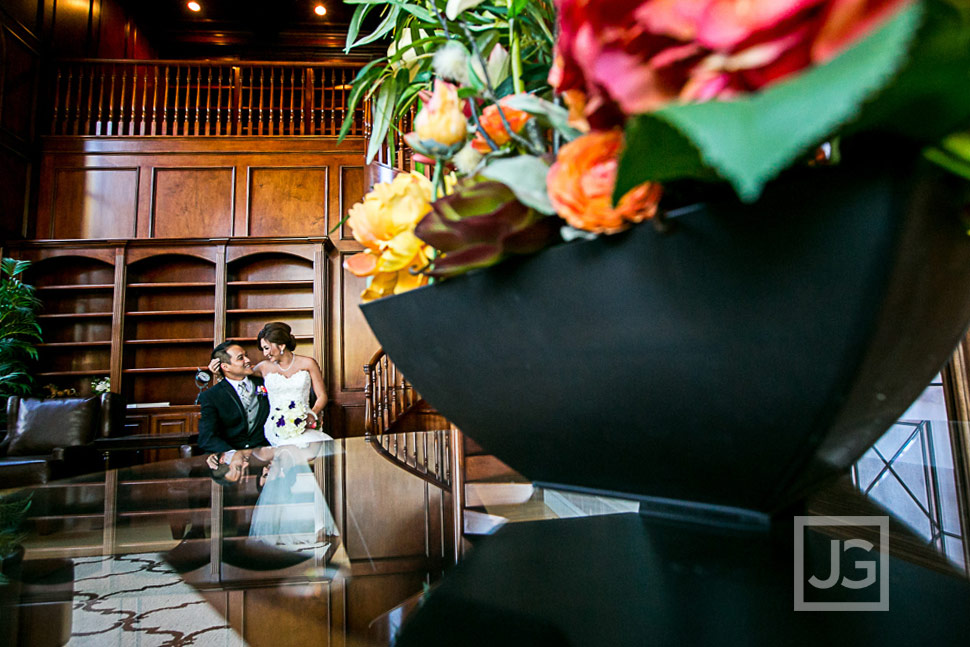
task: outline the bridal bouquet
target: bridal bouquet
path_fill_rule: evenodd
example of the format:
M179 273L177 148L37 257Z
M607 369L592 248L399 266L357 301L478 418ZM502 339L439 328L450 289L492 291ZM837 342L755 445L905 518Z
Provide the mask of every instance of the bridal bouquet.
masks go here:
M348 222L365 251L346 260L347 270L370 278L364 301L400 292L573 238L615 233L647 219L662 223L668 213L718 185L729 187L742 202L756 202L766 184L790 167L839 163L840 142L888 137L906 147L923 147L925 156L970 179L970 137L963 132L970 121L970 0L624 0L618 3L581 0L358 0L347 48L386 38L392 40L387 56L367 64L356 77L349 104L372 100L374 114L368 161L386 144L393 146L393 128L414 111L413 131L404 135L419 169L378 186L349 212ZM378 29L360 37L360 24L375 9L385 13Z
M304 404L292 401L284 408L275 408L270 416L271 423L275 428L277 435L283 439L293 439L298 437L305 432L308 427L310 417L309 408Z

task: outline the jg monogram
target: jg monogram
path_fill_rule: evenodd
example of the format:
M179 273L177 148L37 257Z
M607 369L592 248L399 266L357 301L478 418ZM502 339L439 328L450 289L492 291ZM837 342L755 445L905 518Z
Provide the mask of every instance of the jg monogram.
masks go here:
M846 611L850 610L871 611L888 610L888 517L795 517L795 560L794 564L795 580L794 610L811 611ZM804 557L806 527L879 527L879 546L863 539L855 538L844 540L830 538L828 576L823 579L814 574L806 579ZM830 590L837 586L852 591L861 591L873 587L873 593L878 582L878 598L873 601L806 601L806 585L821 591ZM872 558L854 561L853 566L857 571L865 573L863 577L855 579L841 573L841 554L858 548Z

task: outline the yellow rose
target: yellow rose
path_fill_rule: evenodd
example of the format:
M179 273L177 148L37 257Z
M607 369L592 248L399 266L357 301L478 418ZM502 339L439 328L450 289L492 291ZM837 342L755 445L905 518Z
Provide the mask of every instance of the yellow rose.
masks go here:
M431 98L417 115L414 122L415 132L420 140L432 140L446 147L464 142L467 137L467 120L463 112L459 98L457 88L453 85L440 80L435 80L434 89Z
M364 199L350 209L348 221L355 239L367 248L363 252L349 257L345 260L344 267L354 275L371 277L368 287L362 295L362 300L367 301L415 288L427 283L427 277L411 273L428 265L430 248L413 234L416 225L430 209L432 194L432 183L422 175L413 172L399 174L393 181L376 185Z

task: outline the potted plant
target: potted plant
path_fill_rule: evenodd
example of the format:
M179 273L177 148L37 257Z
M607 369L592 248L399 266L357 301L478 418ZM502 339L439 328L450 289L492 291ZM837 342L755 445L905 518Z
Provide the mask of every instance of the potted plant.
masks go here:
M348 222L366 250L346 261L347 270L370 279L362 310L388 354L427 400L490 451L535 480L771 512L781 509L822 480L841 472L894 421L943 363L970 321L970 247L964 219L968 202L970 98L963 90L970 57L968 7L939 0L878 2L634 2L620 8L582 0L559 0L555 40L541 28L522 29L523 22L551 9L546 2L393 2L379 34L394 36L395 50L358 75L354 97L375 96L375 136L417 95L424 103L406 140L433 173L403 175L376 188L350 211ZM508 51L510 83L491 78L492 52ZM611 451L590 452L591 441ZM533 74L550 60L548 75Z
M40 302L35 295L33 286L23 283L21 276L30 266L30 262L3 257L0 261L0 398L5 406L7 396L31 394L32 380L28 370L28 361L38 359L35 344L41 340L41 330L36 317ZM6 406L2 407L2 419L6 421Z

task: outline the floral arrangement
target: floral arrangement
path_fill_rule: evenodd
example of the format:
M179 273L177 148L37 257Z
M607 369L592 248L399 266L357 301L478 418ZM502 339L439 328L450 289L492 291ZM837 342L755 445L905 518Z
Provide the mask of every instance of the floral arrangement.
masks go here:
M109 393L111 389L110 378L105 377L103 378L95 378L91 380L91 387L93 392L100 394Z
M866 136L891 137L907 146L923 147L928 158L970 179L970 94L970 1L957 0L633 0L621 3L586 0L370 0L357 5L347 47L391 38L388 55L365 66L355 80L349 102L374 101L374 119L367 161L387 142L393 147L392 125L420 105L407 141L419 170L379 185L349 212L348 223L366 251L347 260L347 270L370 279L364 301L400 292L573 238L616 233L645 220L660 220L712 184L728 185L741 201L755 202L767 183L789 168L813 162L838 163L841 143ZM359 38L359 26L377 8L385 12L378 29Z
M310 413L308 408L305 404L294 401L290 401L286 408L275 408L271 414L270 419L275 429L278 436L283 439L291 439L296 438L305 432L308 427Z

